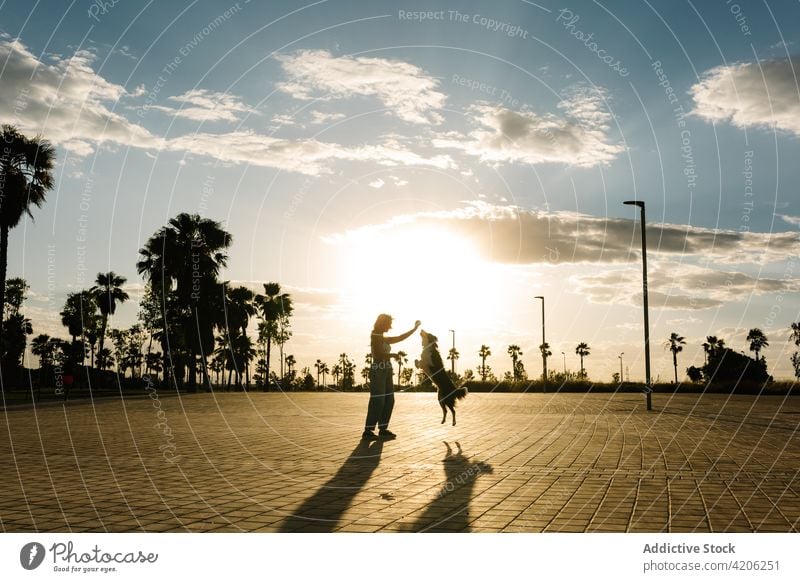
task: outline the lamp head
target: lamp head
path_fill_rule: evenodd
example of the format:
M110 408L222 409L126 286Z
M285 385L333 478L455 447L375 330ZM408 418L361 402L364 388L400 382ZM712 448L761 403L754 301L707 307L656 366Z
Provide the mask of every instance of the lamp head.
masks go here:
M634 205L641 208L644 208L646 202L642 201L634 200L630 200L628 201L624 201L623 204L628 205Z
M544 297L542 296L536 296L533 298L540 299L544 300Z

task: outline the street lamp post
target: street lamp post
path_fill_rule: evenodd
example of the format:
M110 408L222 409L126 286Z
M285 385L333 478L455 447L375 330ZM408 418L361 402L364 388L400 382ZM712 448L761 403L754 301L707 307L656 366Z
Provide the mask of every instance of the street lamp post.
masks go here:
M547 355L545 333L545 298L542 296L535 296L535 299L541 299L542 303L542 345L541 352L542 350L543 368L543 392L546 393L547 389Z
M620 383L624 382L623 367L622 357L624 354L624 352L621 352L618 357L620 361Z
M566 381L566 373L567 375L566 366L566 357L565 352L562 351L563 361L564 377L564 381Z
M642 247L643 290L644 335L645 343L645 387L647 410L652 410L652 400L651 396L652 392L650 362L649 318L648 299L647 267L646 248L646 232L645 201L624 201L624 205L633 205L640 208L640 224Z
M454 376L455 374L455 330L449 330L449 331L452 335L452 342L451 363L451 372Z

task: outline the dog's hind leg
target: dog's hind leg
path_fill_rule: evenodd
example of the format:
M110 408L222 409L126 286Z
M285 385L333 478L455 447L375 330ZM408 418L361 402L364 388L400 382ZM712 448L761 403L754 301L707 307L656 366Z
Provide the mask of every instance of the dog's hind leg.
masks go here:
M440 402L441 407L443 411L443 417L441 423L442 424L444 424L446 421L447 410L444 402Z
M452 425L456 427L456 413L455 408L453 404L449 404L448 407L450 408L452 416Z

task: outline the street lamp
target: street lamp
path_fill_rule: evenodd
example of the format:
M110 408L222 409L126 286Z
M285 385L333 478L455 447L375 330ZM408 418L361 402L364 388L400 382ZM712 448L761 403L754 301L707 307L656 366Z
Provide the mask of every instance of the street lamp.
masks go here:
M565 352L562 351L563 360L564 376L564 381L566 381L566 373L567 375L566 368L566 357Z
M622 357L624 354L624 352L621 352L618 357L620 361L620 383L624 382L623 367Z
M649 321L648 298L647 267L646 248L646 234L645 201L624 201L623 204L636 206L640 208L640 224L642 247L643 290L644 335L645 343L645 387L647 410L652 410L652 401L651 397L652 389L651 380L650 359Z
M449 330L449 331L452 335L452 342L451 363L451 371L454 376L455 374L455 330Z
M542 296L535 296L535 299L541 299L542 303L542 345L541 352L542 350L543 368L543 392L546 393L547 385L547 355L545 335L545 298Z

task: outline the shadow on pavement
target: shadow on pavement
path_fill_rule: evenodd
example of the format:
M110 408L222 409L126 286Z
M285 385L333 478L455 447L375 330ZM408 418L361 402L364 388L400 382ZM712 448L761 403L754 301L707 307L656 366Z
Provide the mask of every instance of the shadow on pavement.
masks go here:
M427 532L468 532L470 519L469 506L476 481L481 474L494 472L492 466L482 461L473 461L464 455L460 443L454 442L458 451L454 454L451 446L445 441L446 455L443 461L446 479L436 496L435 500L430 503L425 511L413 525L410 531Z
M361 491L380 462L384 442L380 440L370 442L361 440L333 477L308 498L295 513L284 521L280 528L281 532L311 531L320 532L330 532L335 530L341 517L351 504L354 497Z

